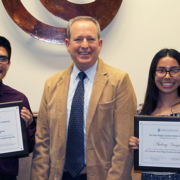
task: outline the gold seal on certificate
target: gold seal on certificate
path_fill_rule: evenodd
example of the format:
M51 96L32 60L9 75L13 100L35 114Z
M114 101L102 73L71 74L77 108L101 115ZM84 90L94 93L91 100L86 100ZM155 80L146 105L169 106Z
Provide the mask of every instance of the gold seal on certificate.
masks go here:
M135 125L134 127L135 137L138 137L140 139L139 146L139 150L135 150L134 157L134 169L137 170L150 171L173 172L180 172L180 131L180 117L164 116L141 116L137 115L135 118Z
M15 101L17 102L1 103L0 104L0 158L20 156L23 156L28 155L28 150L27 139L25 123L23 119L21 119L20 112L23 106L23 102L21 101Z

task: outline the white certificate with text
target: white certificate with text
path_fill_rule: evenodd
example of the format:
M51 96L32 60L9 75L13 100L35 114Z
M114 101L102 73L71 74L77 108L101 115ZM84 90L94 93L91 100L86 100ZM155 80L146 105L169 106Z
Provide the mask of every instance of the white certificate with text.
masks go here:
M140 119L139 124L139 140L140 138L139 147L139 166L143 166L164 167L170 167L175 168L180 167L180 122L158 121L141 121Z
M10 107L0 108L0 154L4 153L15 152L24 150L23 143L22 134L20 117L20 113L19 106L13 106L15 107Z

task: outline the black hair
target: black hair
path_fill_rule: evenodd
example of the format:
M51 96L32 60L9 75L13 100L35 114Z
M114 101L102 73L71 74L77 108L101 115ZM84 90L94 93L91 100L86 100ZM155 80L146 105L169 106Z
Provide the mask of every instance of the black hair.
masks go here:
M162 58L168 56L173 58L177 60L177 61L180 66L180 53L177 51L173 49L162 49L155 55L151 63L149 73L147 88L145 97L144 104L142 110L140 114L143 115L151 115L155 109L156 109L159 95L159 91L155 83L155 75L154 71L156 68L158 61ZM180 96L180 85L178 88L178 96Z
M9 41L4 37L0 36L0 47L4 47L6 50L8 54L8 58L10 62L11 54L11 45Z

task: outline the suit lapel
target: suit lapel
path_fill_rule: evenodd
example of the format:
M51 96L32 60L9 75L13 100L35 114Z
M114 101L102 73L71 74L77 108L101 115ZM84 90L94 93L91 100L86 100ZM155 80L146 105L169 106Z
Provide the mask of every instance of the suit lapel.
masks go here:
M99 58L98 61L98 66L94 81L90 99L89 104L87 117L86 132L86 142L87 142L89 135L90 126L92 122L97 107L101 96L103 92L105 86L108 80L107 75L106 68L105 68L106 66L103 61Z
M64 71L61 76L60 79L59 83L57 85L57 118L59 122L59 137L62 144L62 142L66 142L66 138L67 116L67 103L68 91L70 80L70 76L72 68L72 63L71 66Z
M61 76L58 84L57 85L57 116L59 123L59 136L61 143L64 142L64 146L66 144L66 140L67 120L67 101L69 84L70 80L70 76L73 64L71 64L71 66L64 71ZM92 122L97 107L101 96L103 92L105 86L108 80L107 76L106 67L105 63L100 59L98 59L98 66L94 81L90 99L89 104L88 112L87 116L86 131L86 141L87 143L89 132L90 126Z

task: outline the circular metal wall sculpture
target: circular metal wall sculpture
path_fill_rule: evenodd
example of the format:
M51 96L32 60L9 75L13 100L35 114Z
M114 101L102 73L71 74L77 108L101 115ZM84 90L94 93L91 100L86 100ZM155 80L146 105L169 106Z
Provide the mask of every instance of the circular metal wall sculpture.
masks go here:
M110 23L115 16L119 9L122 2L122 0L97 0L94 2L87 4L75 4L70 2L66 0L40 0L46 9L54 15L58 17L67 21L77 16L91 16L95 18L99 23L102 31ZM66 28L61 28L55 27L45 24L38 20L29 13L23 5L20 0L2 0L4 6L9 15L20 28L33 37L46 42L57 44L65 44L66 32Z

